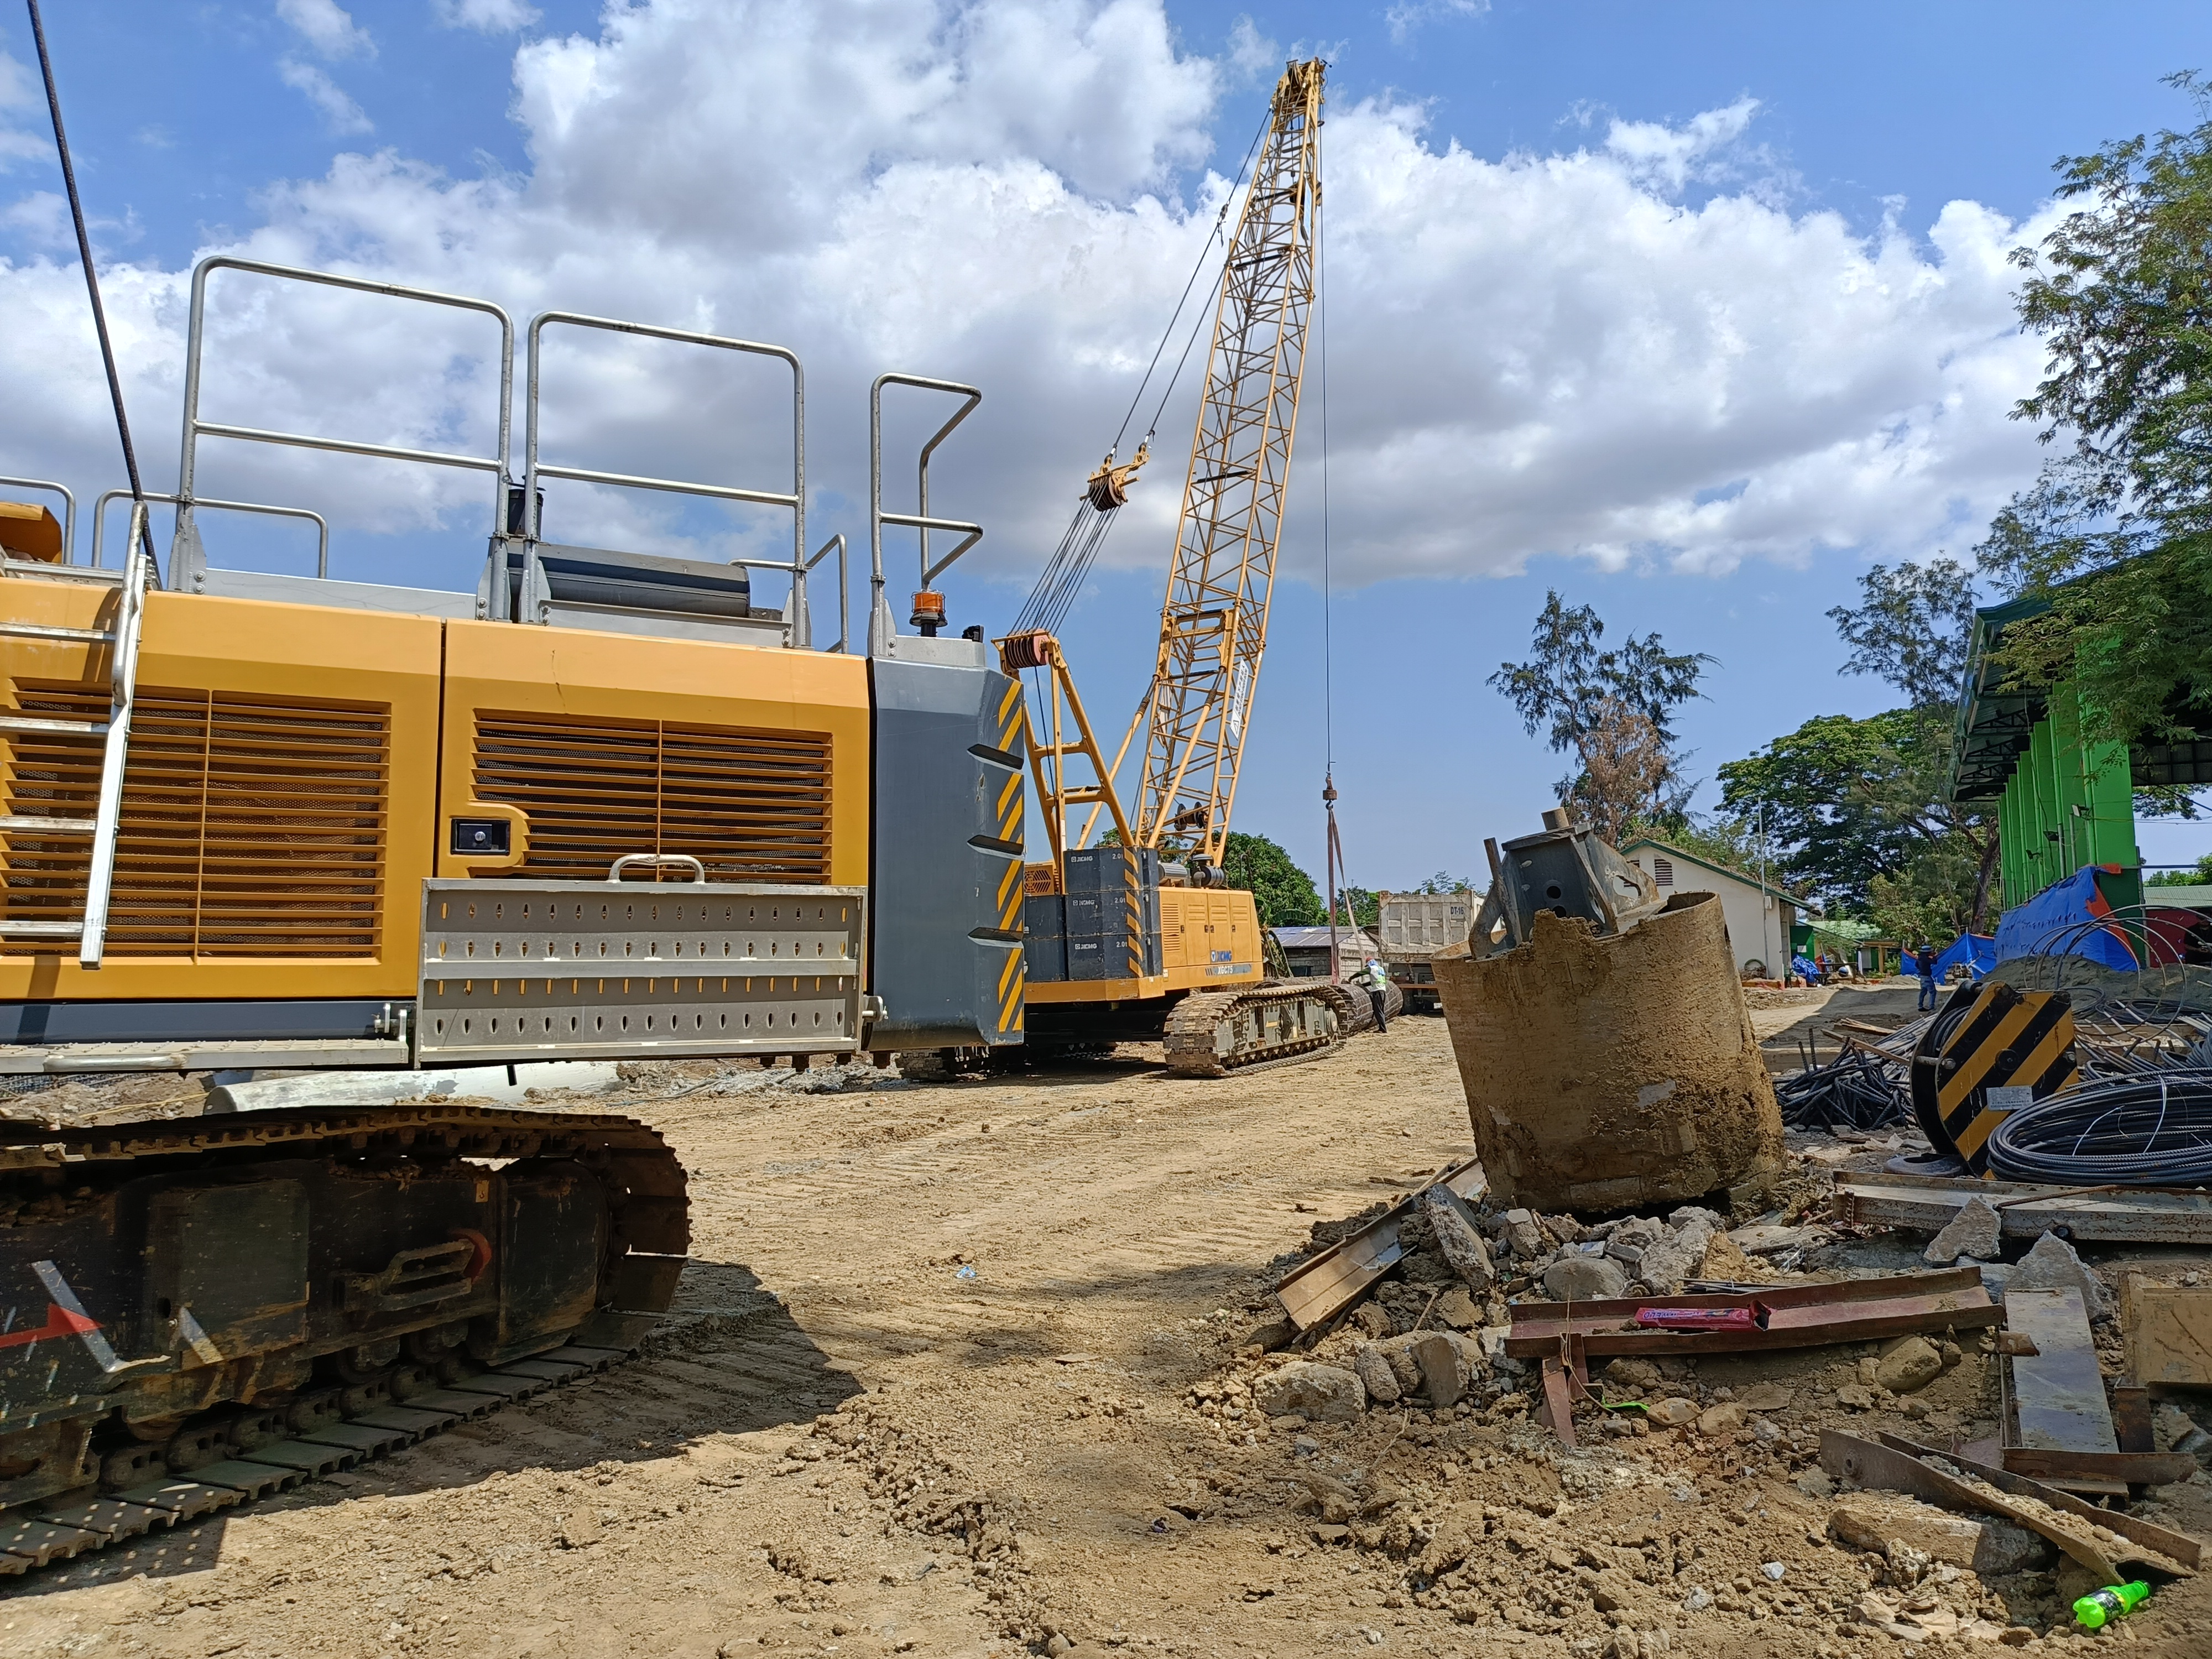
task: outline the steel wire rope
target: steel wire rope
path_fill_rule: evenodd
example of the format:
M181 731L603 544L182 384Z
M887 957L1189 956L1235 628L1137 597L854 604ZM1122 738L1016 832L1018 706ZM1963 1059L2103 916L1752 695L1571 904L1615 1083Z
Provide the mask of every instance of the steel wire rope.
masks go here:
M34 42L39 58L56 142L58 156L71 215L133 501L143 504L144 495L82 202L63 119L58 88L38 0L26 0ZM139 532L150 569L159 572L149 526L142 519Z
M1096 508L1087 495L1080 496L1062 538L1018 615L1013 631L1039 630L1056 634L1073 605L1121 508ZM1199 278L1203 273L1257 149L1272 125L1272 108L1257 130L1193 266L1183 289L1119 427L1109 453L1109 459L1117 453ZM1187 362L1205 317L1202 307L1188 332L1175 369L1164 389L1143 441L1149 444Z

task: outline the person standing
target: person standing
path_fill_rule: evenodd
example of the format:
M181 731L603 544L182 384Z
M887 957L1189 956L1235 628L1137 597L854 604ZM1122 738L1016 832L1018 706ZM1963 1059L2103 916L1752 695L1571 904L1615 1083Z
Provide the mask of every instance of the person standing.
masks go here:
M1370 957L1365 963L1359 976L1367 991L1377 1033L1387 1032L1386 1012L1386 994L1390 982L1386 968L1380 959Z
M1919 978L1919 995L1916 1011L1930 1012L1936 1007L1937 999L1935 951L1924 939L1917 947L1917 963Z

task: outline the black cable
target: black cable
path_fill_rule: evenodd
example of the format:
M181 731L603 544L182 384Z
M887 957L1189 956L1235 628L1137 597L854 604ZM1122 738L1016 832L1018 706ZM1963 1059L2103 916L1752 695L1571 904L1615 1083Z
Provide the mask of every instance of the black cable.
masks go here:
M37 0L27 0L33 34L42 71L61 169L72 217L134 503L143 504L143 493L83 210L64 128L55 76ZM141 537L149 562L159 573L149 526L141 519Z
M1999 1179L2069 1186L2199 1187L2212 1184L2212 1070L2173 1069L2149 1076L2090 1080L2005 1116L1988 1142L1990 1174Z

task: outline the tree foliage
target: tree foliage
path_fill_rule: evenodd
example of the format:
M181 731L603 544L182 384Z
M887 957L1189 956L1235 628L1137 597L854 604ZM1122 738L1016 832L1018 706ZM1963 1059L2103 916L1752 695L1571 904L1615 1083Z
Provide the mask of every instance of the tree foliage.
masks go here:
M1656 632L1627 638L1616 648L1601 647L1606 626L1591 606L1565 607L1553 589L1532 631L1532 657L1523 664L1503 663L1486 683L1510 701L1531 736L1543 730L1553 751L1576 755L1579 770L1559 784L1560 799L1577 801L1607 837L1617 841L1632 822L1664 823L1682 817L1692 786L1681 776L1671 720L1677 708L1694 697L1710 654L1668 653Z
M1861 602L1856 608L1838 606L1826 613L1851 651L1841 672L1885 679L1905 695L1911 708L1949 717L1963 680L1977 602L1971 573L1954 559L1940 558L1921 564L1891 568L1876 563L1861 579Z
M1295 864L1285 849L1265 836L1231 831L1227 837L1222 869L1231 886L1251 890L1262 927L1322 925L1326 921L1324 902L1310 875Z
M2145 878L2146 887L2172 886L2189 886L2212 884L2212 854L2199 857L2194 867L2156 872Z
M1475 884L1472 878L1441 870L1422 880L1412 891L1423 896L1445 896L1473 890Z
M2082 693L2087 735L2138 744L2190 738L2212 725L2212 102L2192 75L2169 80L2196 100L2200 122L2191 130L2124 139L2057 162L2060 198L2080 204L2038 246L2017 249L2012 258L2026 272L2018 302L2023 325L2045 337L2048 372L2014 414L2037 423L2043 441L2061 447L2034 484L1999 515L1976 554L1983 568L2015 592L2048 595L2054 608L2036 623L2008 629L2002 667L2020 684L2035 686L2070 676Z
M1966 927L1985 928L1996 853L1995 829L1985 815L1948 798L1954 744L1952 714L1965 665L1975 611L1971 574L1958 561L1942 559L1891 569L1877 563L1861 578L1860 602L1827 613L1851 652L1842 672L1881 678L1905 695L1907 706L1866 718L1819 716L1744 759L1719 768L1723 808L1776 847L1784 879L1808 888L1831 909L1863 916L1897 938L1942 925L1946 939Z

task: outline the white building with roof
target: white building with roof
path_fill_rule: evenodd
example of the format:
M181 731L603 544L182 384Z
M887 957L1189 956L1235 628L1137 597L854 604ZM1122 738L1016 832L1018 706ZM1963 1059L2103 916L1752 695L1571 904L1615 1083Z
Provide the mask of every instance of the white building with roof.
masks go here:
M1620 848L1622 854L1651 875L1663 899L1676 893L1711 892L1720 896L1732 951L1741 971L1755 977L1779 977L1786 971L1790 955L1791 933L1801 912L1818 915L1818 907L1771 878L1765 879L1650 836L1635 836Z

